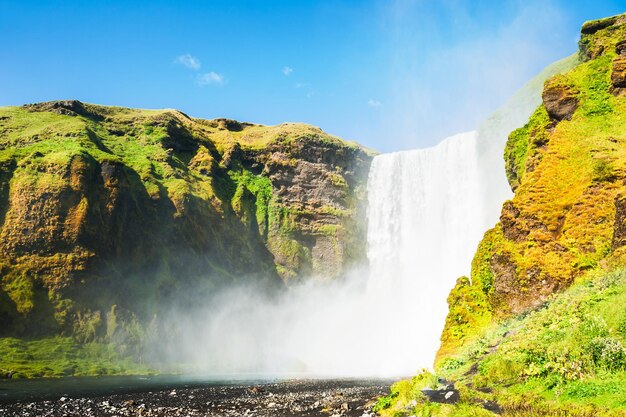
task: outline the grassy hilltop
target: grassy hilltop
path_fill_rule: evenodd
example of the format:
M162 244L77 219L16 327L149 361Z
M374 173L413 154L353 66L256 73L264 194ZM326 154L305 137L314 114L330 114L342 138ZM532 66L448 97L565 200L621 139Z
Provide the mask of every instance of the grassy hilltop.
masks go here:
M626 272L624 268L626 241L626 15L584 23L580 42L580 63L568 72L552 77L545 83L542 103L524 126L510 134L505 151L507 177L516 195L503 206L499 223L485 234L473 261L471 277L460 278L448 298L449 310L435 366L437 378L425 371L412 380L398 383L377 407L383 415L404 416L475 416L500 414L515 416L564 415L571 416L626 416ZM460 398L455 405L430 402L421 391L425 387L440 388L444 380L455 385Z

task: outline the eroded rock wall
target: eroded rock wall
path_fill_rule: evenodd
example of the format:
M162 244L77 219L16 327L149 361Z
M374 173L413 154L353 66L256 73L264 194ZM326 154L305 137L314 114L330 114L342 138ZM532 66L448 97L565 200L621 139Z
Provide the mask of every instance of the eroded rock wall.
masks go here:
M174 110L151 111L95 106L71 100L0 109L0 332L5 335L71 334L83 339L114 338L113 331L129 331L137 323L144 327L168 307L177 305L189 308L205 302L222 285L256 283L271 289L312 276L337 279L365 255L364 213L366 181L371 155L358 145L345 142L309 125L291 124L269 127L225 120L196 120Z

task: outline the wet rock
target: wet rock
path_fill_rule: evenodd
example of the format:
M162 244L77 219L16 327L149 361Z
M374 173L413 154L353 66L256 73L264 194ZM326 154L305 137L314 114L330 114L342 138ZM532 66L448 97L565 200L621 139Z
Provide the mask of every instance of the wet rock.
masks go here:
M9 404L3 407L2 416L45 416L49 417L74 416L86 417L99 416L107 417L114 416L122 417L139 416L143 417L210 416L248 416L271 417L280 416L287 417L294 416L317 417L333 415L348 417L373 417L371 410L376 398L387 393L391 381L348 382L344 381L317 381L294 381L258 386L241 386L233 385L170 389L162 391L113 395L93 399L65 397L65 401L43 401L24 404ZM259 394L251 395L254 387Z
M482 406L485 410L490 411L496 414L502 414L503 411L501 407L496 402L490 401L485 400Z
M431 390L422 390L422 392L431 402L447 404L454 404L458 402L460 398L460 392L453 387L445 387L445 389Z

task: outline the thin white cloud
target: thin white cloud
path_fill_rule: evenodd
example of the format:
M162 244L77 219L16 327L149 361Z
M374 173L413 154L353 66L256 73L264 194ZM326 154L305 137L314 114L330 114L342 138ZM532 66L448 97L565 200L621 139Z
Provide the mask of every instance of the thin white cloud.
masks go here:
M198 58L195 57L190 54L184 54L179 56L178 56L175 61L176 64L182 65L188 68L196 71L200 69L201 68L201 64Z
M289 76L293 71L292 67L286 66L282 69L282 73L286 76Z
M197 83L202 86L206 85L215 84L219 85L224 84L225 80L224 76L215 72L211 71L211 72L200 74L197 77Z
M371 99L367 101L368 106L373 107L379 107L383 104L380 101L372 99Z

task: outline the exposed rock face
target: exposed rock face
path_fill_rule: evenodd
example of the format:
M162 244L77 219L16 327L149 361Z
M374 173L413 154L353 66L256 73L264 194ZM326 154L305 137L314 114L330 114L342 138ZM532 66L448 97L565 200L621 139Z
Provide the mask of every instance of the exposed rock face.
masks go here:
M626 23L626 15L620 15L586 22L581 29L581 38L579 42L579 54L582 60L594 59L606 53L610 53L620 41L624 40L619 38L623 35L623 24Z
M548 81L542 95L543 103L547 112L551 119L558 121L565 120L570 120L574 112L578 106L578 100L576 97L577 92L572 89L571 87L562 85L556 85L549 82Z
M164 308L183 301L184 309L205 301L219 286L235 282L265 282L267 287L280 286L287 279L312 275L337 278L365 254L364 208L367 173L372 156L360 147L331 136L314 127L296 124L268 127L226 120L197 120L175 111L148 111L96 106L72 100L0 109L0 329L0 334L29 335L63 332L87 340L116 337L112 332L131 331L133 322L149 323Z
M615 201L615 219L613 228L612 249L614 251L625 246L626 244L626 200L623 196L619 196Z
M623 197L626 193L626 161L623 157L626 147L626 96L618 94L625 84L626 19L625 15L584 24L580 43L580 55L584 61L568 72L554 77L545 83L542 104L523 127L511 133L505 151L507 175L515 196L503 205L500 221L495 228L487 232L478 249L472 265L471 281L459 281L449 297L450 309L443 335L439 359L451 354L467 340L476 337L495 320L506 318L542 306L555 292L565 288L586 271L606 264L623 262L626 252L626 204ZM471 311L477 319L462 315L463 310Z
M626 41L621 41L616 45L615 49L618 56L613 59L612 65L611 80L614 93L621 94L626 88Z
M615 23L619 16L614 16L606 18L585 22L580 30L583 35L590 35L595 33L600 30L605 29L615 24Z
M618 89L626 88L626 57L621 56L614 59L613 64L613 70L611 74L611 78L612 84L614 88L620 88Z
M335 278L345 271L345 259L364 259L363 242L354 239L364 239L366 231L360 219L365 219L365 197L366 185L363 180L367 177L370 160L361 149L354 147L338 148L319 137L305 141L297 140L292 142L278 141L250 158L263 167L263 175L267 175L275 190L277 203L289 208L294 214L293 220L297 223L299 237L298 241L309 254L301 265L306 270L325 278ZM289 260L283 258L286 254L272 245L270 249L277 257L279 264L288 267ZM355 199L358 204L352 204L351 199Z

